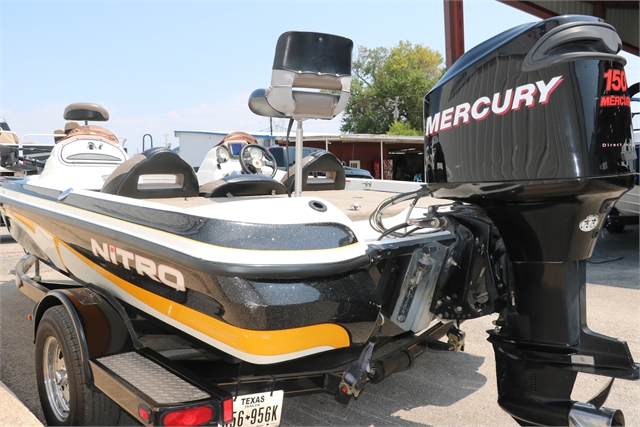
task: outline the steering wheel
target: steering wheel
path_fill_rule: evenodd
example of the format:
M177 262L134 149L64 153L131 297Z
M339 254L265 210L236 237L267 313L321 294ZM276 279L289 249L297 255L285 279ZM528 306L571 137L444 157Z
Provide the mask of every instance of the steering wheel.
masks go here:
M273 154L264 147L256 144L247 144L241 149L239 156L240 165L244 173L270 176L272 178L276 175L277 169L277 163ZM264 173L263 168L265 166L271 168L271 174Z

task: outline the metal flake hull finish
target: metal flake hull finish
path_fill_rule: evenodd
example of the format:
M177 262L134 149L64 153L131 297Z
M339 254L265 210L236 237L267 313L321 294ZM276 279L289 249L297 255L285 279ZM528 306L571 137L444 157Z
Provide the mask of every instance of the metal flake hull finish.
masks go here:
M27 249L78 280L102 288L127 304L232 356L256 364L278 363L325 351L357 345L367 340L376 322L380 306L371 277L361 269L362 257L340 263L338 257L356 252L357 239L343 248L281 251L290 264L297 253L305 262L308 276L323 270L325 279L302 278L284 265L279 275L289 278L276 280L271 277L279 267L268 264L273 251L222 248L116 218L105 213L91 212L51 200L57 191L31 188L23 193L15 183L0 188L0 198L14 238ZM184 275L187 292L182 292L136 271L134 259L126 269L122 259L117 257L115 263L92 250L91 239L152 261L154 265L179 269ZM237 272L242 270L241 260L255 260L252 268L245 268L250 277L262 277L255 272L264 271L263 279L239 278ZM215 260L216 254L231 251L236 257L235 267ZM319 262L328 251L329 264ZM176 241L182 246L182 253L175 248ZM336 274L329 274L337 266ZM314 267L310 260L318 262Z

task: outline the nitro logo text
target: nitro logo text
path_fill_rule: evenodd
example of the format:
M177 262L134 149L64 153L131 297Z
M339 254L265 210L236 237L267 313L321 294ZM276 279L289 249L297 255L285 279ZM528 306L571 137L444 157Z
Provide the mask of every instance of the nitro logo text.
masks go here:
M542 80L535 83L531 83L507 90L503 93L495 93L492 98L485 96L479 98L472 103L463 103L447 109L428 117L425 122L425 136L430 136L464 124L469 124L471 120L480 121L485 119L492 113L498 116L503 115L511 111L519 111L524 104L528 109L533 107L537 104L547 104L551 94L563 80L562 76L556 76L546 83Z
M91 240L92 251L95 257L99 256L115 265L122 265L125 269L130 270L134 269L139 275L148 277L157 282L162 283L175 289L181 291L185 291L185 283L183 275L180 271L172 267L162 264L157 264L152 260L142 256L106 243L99 244L93 237Z

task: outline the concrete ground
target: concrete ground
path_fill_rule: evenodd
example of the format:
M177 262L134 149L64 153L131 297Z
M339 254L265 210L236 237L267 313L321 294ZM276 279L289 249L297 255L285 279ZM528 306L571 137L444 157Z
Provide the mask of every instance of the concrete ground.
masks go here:
M493 349L486 339L486 330L493 328L494 315L462 324L467 336L465 352L457 354L427 350L416 362L412 369L393 375L381 383L368 385L362 396L345 407L337 404L330 394L316 394L285 399L282 416L282 425L313 426L329 425L336 426L517 426L516 422L498 407ZM26 318L35 304L17 290L14 284L12 270L23 252L2 227L0 231L0 368L0 426L9 425L36 426L44 422L35 384L32 325ZM626 340L636 361L640 361L640 275L638 226L632 226L620 235L603 232L587 268L588 323L593 330ZM640 381L617 380L605 406L623 410L627 426L640 426ZM580 373L572 398L585 402L598 391L607 379ZM120 425L137 425L131 417L121 417Z

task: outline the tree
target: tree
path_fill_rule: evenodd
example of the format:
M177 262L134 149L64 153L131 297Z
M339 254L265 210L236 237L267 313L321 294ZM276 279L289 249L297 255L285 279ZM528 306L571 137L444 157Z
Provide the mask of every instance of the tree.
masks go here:
M419 130L412 128L410 124L406 122L394 121L390 126L386 134L391 135L413 136L417 136L421 134Z
M409 41L402 41L390 50L382 47L371 49L360 46L352 67L353 78L351 86L351 95L341 121L341 131L347 133L385 134L396 120L402 123L404 128L417 130L420 134L423 126L422 121L423 99L427 92L432 88L444 72L443 59L439 53L419 44L414 46ZM396 109L398 110L397 117L393 117Z

